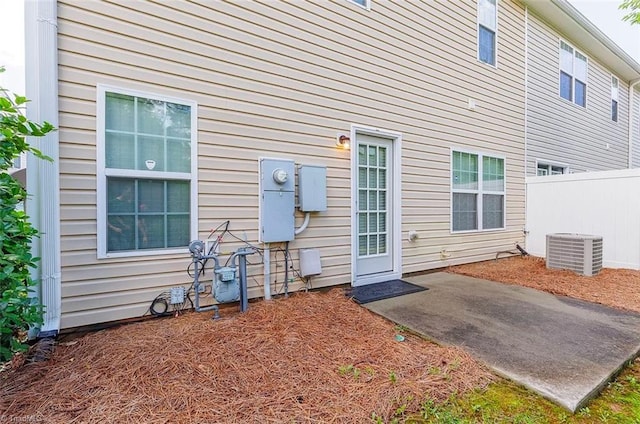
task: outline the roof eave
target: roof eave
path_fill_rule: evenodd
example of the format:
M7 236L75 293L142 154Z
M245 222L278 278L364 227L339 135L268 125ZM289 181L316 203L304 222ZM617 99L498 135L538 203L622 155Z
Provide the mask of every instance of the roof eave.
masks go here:
M635 79L640 78L640 64L616 44L566 0L522 0L532 11L573 43L578 44L578 48L605 66L614 74L627 82Z

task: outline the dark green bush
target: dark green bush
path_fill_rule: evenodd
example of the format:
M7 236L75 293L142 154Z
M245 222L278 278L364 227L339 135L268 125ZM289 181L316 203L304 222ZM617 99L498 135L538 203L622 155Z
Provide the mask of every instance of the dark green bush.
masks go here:
M29 222L27 216L21 207L27 195L26 190L6 172L12 166L14 159L24 152L30 152L43 159L50 160L39 151L27 144L26 136L42 137L54 129L50 123L37 124L29 121L23 113L22 109L27 101L24 97L11 94L6 90L0 87L0 278L0 362L10 360L15 353L26 349L27 332L30 326L42 323L42 306L36 303L29 295L35 283L30 277L30 268L35 267L38 259L32 256L30 246L32 238L37 236L38 232ZM0 74L5 69L0 67Z

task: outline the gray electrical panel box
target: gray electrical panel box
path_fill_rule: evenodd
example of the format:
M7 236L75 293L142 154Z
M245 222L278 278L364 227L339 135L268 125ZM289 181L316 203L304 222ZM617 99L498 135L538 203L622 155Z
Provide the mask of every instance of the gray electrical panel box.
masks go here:
M295 201L294 197L295 187L295 164L292 160L260 158L260 240L265 243L290 241L294 239L295 225L294 217L295 209Z
M304 165L300 165L298 172L299 182L298 186L299 208L301 212L318 212L327 210L327 191L326 174L327 176L326 166Z

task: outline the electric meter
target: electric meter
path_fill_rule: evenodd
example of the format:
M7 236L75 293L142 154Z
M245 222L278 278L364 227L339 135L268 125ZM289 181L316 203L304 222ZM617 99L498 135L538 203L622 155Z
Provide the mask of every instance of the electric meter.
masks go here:
M275 182L279 184L283 184L287 182L288 178L288 174L285 170L281 168L278 168L273 171L273 178Z

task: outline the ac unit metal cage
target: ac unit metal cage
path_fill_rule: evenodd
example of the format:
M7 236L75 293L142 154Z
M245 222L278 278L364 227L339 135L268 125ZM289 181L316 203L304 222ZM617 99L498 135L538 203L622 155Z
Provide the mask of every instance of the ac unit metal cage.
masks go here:
M547 268L558 269L567 269L586 276L591 276L597 274L602 268L603 246L603 240L601 236L565 233L557 233L546 235L546 264Z

